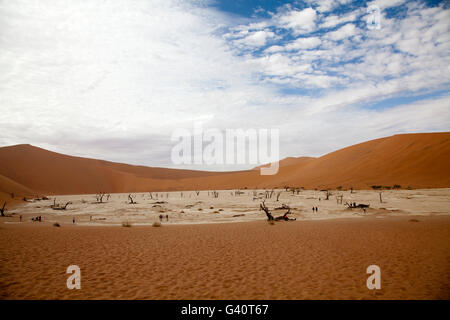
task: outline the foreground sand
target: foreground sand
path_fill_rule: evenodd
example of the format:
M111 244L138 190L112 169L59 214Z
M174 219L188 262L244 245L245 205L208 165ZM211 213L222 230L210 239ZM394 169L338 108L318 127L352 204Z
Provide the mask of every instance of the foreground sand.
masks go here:
M0 298L5 299L450 299L450 215L438 216L366 217L359 219L337 219L314 221L281 222L271 225L264 221L235 223L163 226L159 228L145 226L121 227L88 227L64 225L58 228L46 223L0 224ZM369 291L366 286L366 267L372 264L380 265L381 270L382 290ZM80 265L82 290L67 290L66 285L66 267L73 264Z

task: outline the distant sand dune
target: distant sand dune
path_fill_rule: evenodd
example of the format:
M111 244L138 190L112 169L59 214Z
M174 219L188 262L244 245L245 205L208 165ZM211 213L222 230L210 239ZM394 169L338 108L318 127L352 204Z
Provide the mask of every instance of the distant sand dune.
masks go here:
M372 185L381 185L390 186L398 184L404 187L421 188L440 188L450 187L450 171L448 167L450 160L450 132L439 133L403 134L370 141L345 148L317 158L287 158L281 162L278 174L271 176L261 176L258 170L252 170L233 172L209 172L135 166L98 160L63 155L28 145L20 145L0 148L0 196L3 201L12 191L18 195L33 194L89 194L101 192L115 193L126 192L192 190L247 188L268 188L290 186L310 189L319 188L333 188L337 187L367 189Z

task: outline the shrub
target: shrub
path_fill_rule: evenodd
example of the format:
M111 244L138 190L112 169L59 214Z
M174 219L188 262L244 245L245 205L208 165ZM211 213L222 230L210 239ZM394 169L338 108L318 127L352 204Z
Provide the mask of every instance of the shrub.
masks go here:
M154 227L161 227L162 226L160 222L155 222L151 225Z
M401 189L401 185L395 184L393 187L393 189Z
M60 227L60 224L57 222L56 221L53 225L53 226L58 227Z
M125 227L130 227L133 225L127 221L126 222L122 222L122 226Z

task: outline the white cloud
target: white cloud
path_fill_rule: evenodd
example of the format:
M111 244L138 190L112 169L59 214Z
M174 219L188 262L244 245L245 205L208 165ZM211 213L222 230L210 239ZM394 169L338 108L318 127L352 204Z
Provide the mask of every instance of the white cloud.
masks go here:
M0 111L1 145L32 143L60 152L139 164L170 166L170 136L173 129L180 127L191 129L194 121L203 121L205 127L230 128L281 128L281 155L319 155L350 144L399 132L418 131L442 131L450 129L449 96L383 110L371 110L360 107L387 98L447 89L450 81L450 40L449 33L450 10L440 7L428 8L419 4L409 3L403 18L388 18L383 15L381 30L370 30L359 27L351 14L322 19L317 3L310 9L299 10L284 7L270 18L263 20L243 20L223 14L207 7L198 7L196 3L165 0L143 1L56 1L38 1L0 1ZM292 88L312 90L314 94L287 95L279 91ZM310 36L303 35L317 30L320 21L334 31L325 30ZM321 9L327 4L338 6L338 2L325 1ZM241 166L221 169L242 169L246 166ZM280 38L284 31L290 38ZM259 49L272 45L262 53Z
M334 15L330 15L325 18L323 23L320 26L320 28L333 28L337 26L338 25L349 22L352 22L356 20L358 16L357 12L350 12L352 13L340 16Z
M322 12L328 12L332 10L341 5L345 5L351 2L353 0L306 0L307 3L316 7L317 11Z
M307 8L302 10L291 10L283 11L277 14L273 19L277 22L277 26L284 28L291 29L293 33L297 35L310 32L314 30L316 26L316 20L317 16L315 10L311 8Z
M345 25L334 31L332 31L326 34L326 37L332 40L336 41L348 38L353 36L357 34L357 30L354 24L349 23Z
M398 6L406 2L406 0L375 0L368 3L367 4L368 7L372 5L378 6L381 10L392 7Z
M292 42L285 46L287 50L291 50L310 49L315 48L321 44L321 42L320 38L316 37L310 37L306 38L299 38Z
M243 44L247 46L256 46L254 47L264 46L269 39L273 39L275 36L274 32L269 31L261 30L259 31L253 32L246 36L246 37L236 40L235 43L239 44Z

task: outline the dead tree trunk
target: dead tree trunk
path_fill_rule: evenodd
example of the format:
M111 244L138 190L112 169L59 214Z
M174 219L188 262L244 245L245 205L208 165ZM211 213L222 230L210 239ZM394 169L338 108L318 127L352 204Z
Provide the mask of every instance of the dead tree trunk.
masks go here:
M382 192L379 192L379 198L381 204L382 202Z
M263 210L265 212L268 219L266 220L271 221L275 220L274 219L274 218L271 214L269 210L266 206L264 202L264 200L260 205L260 210Z
M4 202L2 209L0 211L2 217L4 217L5 216L4 211L5 213L6 202Z
M63 206L59 207L61 206L55 206L51 208L54 210L66 210L67 206L72 203L70 201L68 202Z
M130 193L128 196L128 198L130 202L130 204L134 204L137 202L134 202L134 200L132 196L131 195Z
M103 203L103 200L104 194L97 194L96 197L97 203Z
M279 201L279 198L282 192L280 190L277 194L276 202L277 201Z

